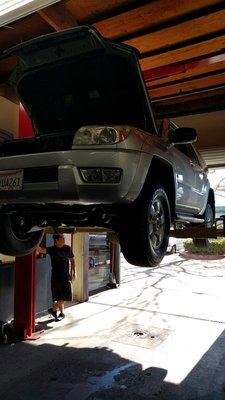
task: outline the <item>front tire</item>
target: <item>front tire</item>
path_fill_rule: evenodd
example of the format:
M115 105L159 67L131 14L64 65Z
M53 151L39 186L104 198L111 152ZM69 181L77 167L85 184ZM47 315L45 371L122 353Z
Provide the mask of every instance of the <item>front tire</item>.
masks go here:
M129 263L143 267L155 267L160 263L166 253L169 239L170 223L170 211L169 202L166 193L162 187L158 186L153 186L150 192L144 192L136 202L131 206L125 216L122 217L122 224L119 234L121 249L126 259Z
M0 239L0 253L11 256L23 256L28 254L35 250L41 241L43 236L44 232L43 230L39 230L34 232L24 232L20 227L19 221L18 217L9 214L5 214L0 217L1 234Z

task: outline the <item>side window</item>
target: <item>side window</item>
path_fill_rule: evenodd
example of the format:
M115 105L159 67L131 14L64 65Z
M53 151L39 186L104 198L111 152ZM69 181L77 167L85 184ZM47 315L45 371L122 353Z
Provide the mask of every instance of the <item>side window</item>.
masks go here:
M188 145L184 144L178 144L176 145L175 146L176 150L177 149L184 154L189 158L190 158L189 155L188 149Z
M194 162L199 165L200 165L197 155L192 145L190 144L187 145L188 151L188 157Z
M168 137L170 138L172 134L173 134L176 129L176 128L173 124L169 123L168 130Z
M162 135L163 121L164 120L156 119L156 123L158 134L161 138Z
M176 148L184 154L190 159L197 164L200 165L197 155L192 145L190 144L177 144L179 145L175 145L175 149Z
M170 122L169 126L168 130L169 128L169 133L173 133L175 130L175 128Z

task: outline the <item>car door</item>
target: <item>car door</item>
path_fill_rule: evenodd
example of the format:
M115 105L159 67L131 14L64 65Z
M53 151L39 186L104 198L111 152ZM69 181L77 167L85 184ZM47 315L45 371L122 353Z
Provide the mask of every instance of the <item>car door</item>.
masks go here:
M208 191L208 189L207 168L201 162L200 158L197 153L193 145L191 144L187 144L187 149L188 155L190 162L191 167L193 170L195 177L195 183L194 188L198 211L199 212L204 208L206 200L206 196Z
M171 151L173 158L175 179L176 191L176 212L179 213L191 214L191 215L199 213L198 195L199 187L199 182L197 185L196 173L195 166L197 170L196 161L194 157L194 149L192 152L192 146L189 144L177 144L172 147ZM170 134L176 129L176 126L170 122L168 128Z
M198 214L204 207L205 203L205 199L207 188L207 179L206 172L201 164L195 151L191 144L179 144L174 146L174 155L175 163L176 179L175 177L176 185L176 203L178 212L184 212L188 214Z
M195 173L191 164L188 154L188 149L186 144L180 144L173 147L174 170L175 174L176 196L176 208L177 212L188 214L195 214L198 212L196 191L195 184Z

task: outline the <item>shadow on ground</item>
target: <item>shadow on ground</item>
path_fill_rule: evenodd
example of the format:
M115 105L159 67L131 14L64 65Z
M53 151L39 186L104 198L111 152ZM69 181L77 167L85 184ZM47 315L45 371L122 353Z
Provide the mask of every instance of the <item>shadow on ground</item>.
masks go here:
M225 364L225 335L224 331L180 385L166 382L167 370L154 367L149 359L149 368L143 370L141 364L132 361L121 357L107 348L96 347L92 348L73 348L66 341L59 346L48 344L34 345L30 343L18 343L14 345L0 347L0 399L9 400L105 400L151 400L155 399L166 400L192 400L196 399L207 400L224 400Z
M153 367L143 371L141 365L120 357L109 349L105 348L71 348L68 343L58 346L50 344L46 344L35 346L28 343L18 343L13 346L0 347L0 357L1 355L0 367L2 372L0 379L0 398L6 400L45 400L49 399L60 400L66 400L125 399L140 400L147 397L150 393L158 391L167 372Z

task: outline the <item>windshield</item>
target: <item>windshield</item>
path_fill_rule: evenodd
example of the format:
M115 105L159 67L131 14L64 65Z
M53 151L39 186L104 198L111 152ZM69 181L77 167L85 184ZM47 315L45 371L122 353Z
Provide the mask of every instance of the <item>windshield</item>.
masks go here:
M41 67L35 71L27 73L20 81L18 87L18 91L25 105L30 112L35 125L40 133L45 134L54 132L75 130L84 125L115 124L123 124L132 125L144 129L146 122L145 114L146 102L137 69L133 67L126 57L111 55L103 53L97 53L83 57L77 57L69 62L46 67Z

